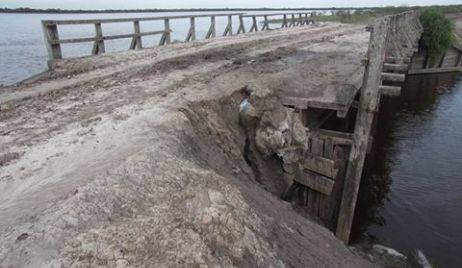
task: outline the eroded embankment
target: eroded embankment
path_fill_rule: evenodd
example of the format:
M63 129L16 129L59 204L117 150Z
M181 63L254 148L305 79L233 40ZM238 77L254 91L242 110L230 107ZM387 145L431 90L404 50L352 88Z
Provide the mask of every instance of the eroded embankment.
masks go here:
M356 256L327 230L299 215L288 204L261 188L244 156L246 144L246 131L239 122L239 104L243 97L241 89L236 89L231 95L210 101L192 102L176 111L169 111L168 116L161 121L149 123L149 131L157 132L142 150L131 156L118 167L94 178L88 184L78 187L28 223L8 228L3 232L0 259L3 266L58 266L73 267L126 265L152 267L230 266L247 267L320 267L361 267L371 265ZM260 101L275 99L267 92L261 93Z
M250 86L252 102L259 114L267 109L276 115L282 106L274 97L283 77L293 72L300 83L305 79L301 70L318 68L321 58L284 65L275 65L278 56L292 53L299 44L304 44L306 54L342 58L340 52L326 53L317 52L323 41L330 40L327 50L346 39L351 40L364 35L357 27L330 26L312 31L299 29L213 41L223 49L209 54L210 43L185 45L183 53L200 53L199 57L178 54L178 47L162 48L173 59L165 61L168 56L154 57L157 49L100 58L109 66L84 71L68 78L64 75L12 90L2 107L1 136L3 155L11 154L0 168L0 267L95 267L99 266L166 267L216 266L263 267L364 267L372 265L353 253L329 231L296 213L290 204L281 200L276 193L282 189L276 157L270 181L252 156L252 130L240 122L239 107L245 96L242 89L247 85L265 85L265 87ZM75 63L90 66L94 58ZM356 37L340 36L347 31L357 33ZM227 57L219 52L239 51ZM317 77L316 83L331 77ZM28 99L16 100L23 93ZM258 122L269 122L259 115ZM120 56L120 63L111 64L115 59ZM213 60L207 60L208 55L217 55ZM193 52L185 52L188 45ZM182 68L172 68L178 63Z

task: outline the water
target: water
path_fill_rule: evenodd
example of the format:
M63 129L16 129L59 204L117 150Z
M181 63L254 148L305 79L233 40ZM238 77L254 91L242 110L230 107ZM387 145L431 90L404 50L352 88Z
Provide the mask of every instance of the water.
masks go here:
M78 19L148 17L202 14L231 13L229 12L164 12L160 13L121 13L99 14L0 14L0 85L7 85L15 83L47 69L47 55L41 25L41 20ZM59 27L60 38L94 37L94 25L64 25ZM73 57L88 56L92 49L92 43L82 43L78 44L62 44L63 57ZM172 40L184 41L189 28L189 19L171 19ZM102 25L104 35L133 33L133 23L112 23ZM106 52L123 51L128 49L131 39L121 39L106 41ZM196 25L197 39L203 39L210 25L210 18L196 18ZM163 21L152 21L148 22L140 22L141 31L152 31L163 30ZM143 36L143 47L155 46L158 44L160 36ZM216 17L217 36L222 34L227 24L227 17ZM233 16L233 33L238 30L238 18ZM279 11L250 12L252 14L268 14L283 13ZM251 24L251 18L245 18L245 24L248 31ZM276 16L270 18L283 18ZM294 10L288 13L295 13Z
M372 157L368 159L362 182L353 232L356 240L366 237L405 253L414 248L419 248L439 267L462 267L462 112L462 76L454 74L410 76L403 89L402 96L398 98L385 98L382 102L376 133L374 138L375 144Z

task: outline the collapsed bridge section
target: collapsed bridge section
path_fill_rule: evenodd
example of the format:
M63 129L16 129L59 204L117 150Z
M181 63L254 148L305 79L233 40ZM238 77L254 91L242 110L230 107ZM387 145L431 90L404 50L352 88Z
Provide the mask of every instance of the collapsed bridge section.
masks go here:
M381 95L398 96L401 90L399 83L403 82L412 56L416 52L422 29L416 12L407 12L379 19L366 29L371 33L366 57L362 59L355 58L354 53L348 53L352 58L344 57L340 69L333 71L332 64L316 64L314 69L307 70L305 80L299 85L290 74L285 80L282 101L284 106L288 108L289 119L285 124L291 124L290 130L293 134L284 147L276 150L276 154L280 157L288 187L283 194L285 199L295 201L309 210L311 214L317 216L343 240L348 243L365 158L372 145L371 132L376 113L379 108ZM332 74L330 79L319 82L318 78ZM329 55L323 61L329 63ZM270 138L266 138L266 143L271 143ZM259 142L257 130L257 147ZM298 125L304 126L301 131Z

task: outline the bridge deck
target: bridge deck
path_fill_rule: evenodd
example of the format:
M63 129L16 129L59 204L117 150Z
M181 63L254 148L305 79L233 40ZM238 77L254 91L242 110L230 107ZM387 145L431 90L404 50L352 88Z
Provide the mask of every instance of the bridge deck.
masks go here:
M137 77L147 81L155 76L146 72L150 67L159 72L175 73L179 69L199 65L216 63L225 66L226 71L215 74L217 80L223 80L223 86L227 87L249 85L267 88L284 93L286 104L297 106L308 106L344 111L349 107L362 81L363 70L360 61L365 56L368 34L362 26L344 26L333 24L329 25L314 26L257 33L228 38L221 38L193 43L184 43L133 52L127 52L77 59L63 60L54 64L55 71L51 74L54 79L48 79L8 91L0 96L0 103L35 95L50 91L58 90L63 87L76 87L80 84L99 80L103 77L110 77L114 75L126 77L121 84ZM229 76L234 77L227 82Z

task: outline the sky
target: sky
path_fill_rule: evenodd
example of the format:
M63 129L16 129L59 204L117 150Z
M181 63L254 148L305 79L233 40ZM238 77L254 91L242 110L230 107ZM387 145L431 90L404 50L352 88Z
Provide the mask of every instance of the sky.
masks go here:
M304 7L308 8L331 7L355 7L386 6L393 5L397 6L406 5L410 6L417 5L431 5L436 4L440 5L461 4L461 0L384 0L380 1L362 0L333 0L329 1L321 0L167 0L169 1L161 0L0 0L0 7L15 8L19 7L42 8L79 9L138 9L161 8L251 8L268 7L277 8L288 7L297 8Z

